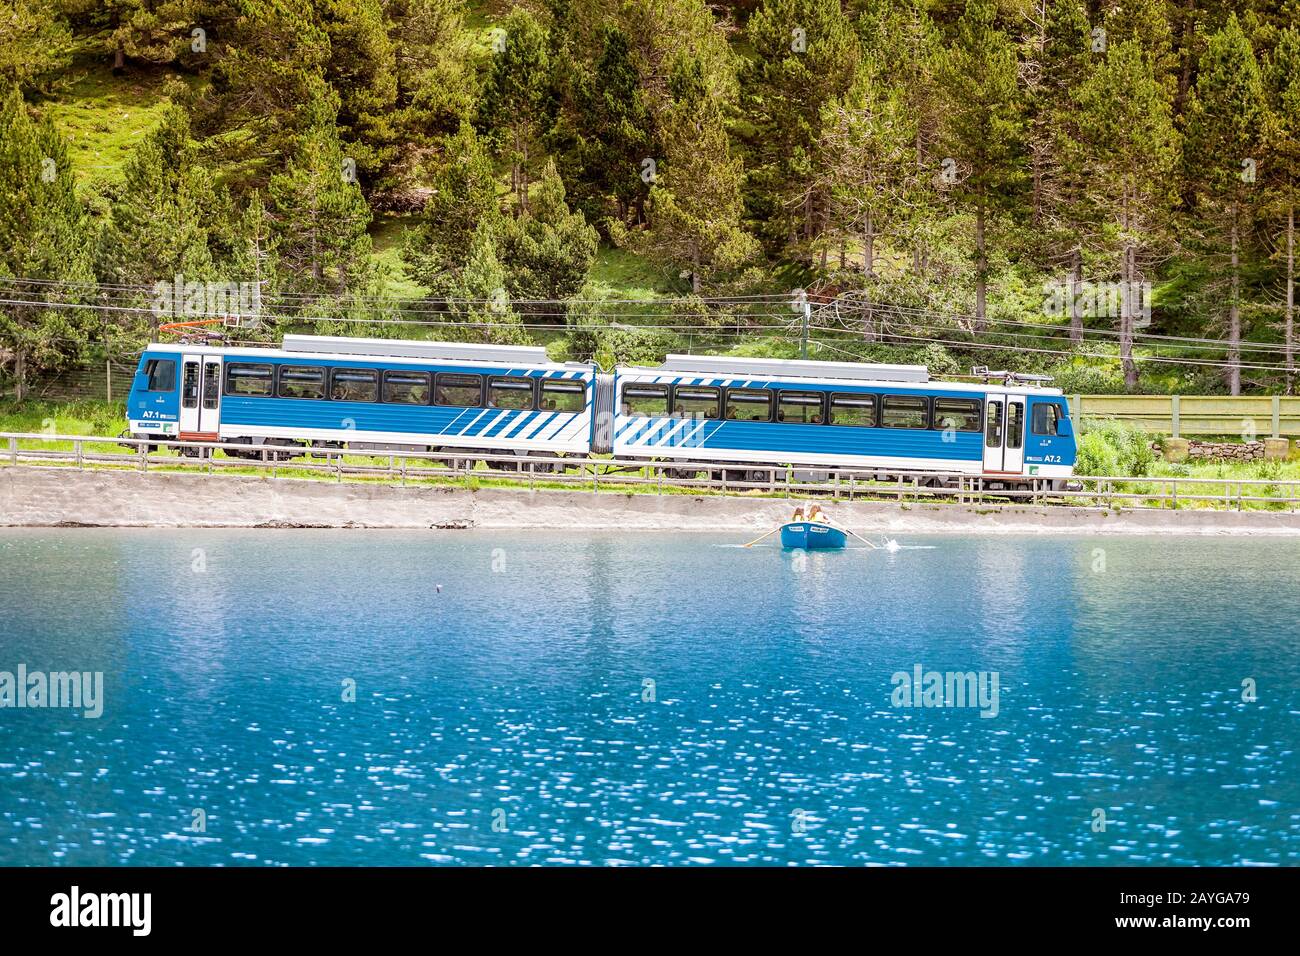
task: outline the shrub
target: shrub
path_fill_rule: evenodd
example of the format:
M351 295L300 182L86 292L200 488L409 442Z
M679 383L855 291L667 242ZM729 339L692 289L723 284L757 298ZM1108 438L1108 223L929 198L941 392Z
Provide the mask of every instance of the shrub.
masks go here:
M1143 477L1148 476L1155 461L1155 453L1152 449L1150 436L1142 429L1113 419L1099 420L1084 420L1075 470L1080 474L1125 477Z
M1118 369L1096 364L1066 364L1049 370L1054 379L1053 384L1067 394L1122 394L1126 391L1122 372Z

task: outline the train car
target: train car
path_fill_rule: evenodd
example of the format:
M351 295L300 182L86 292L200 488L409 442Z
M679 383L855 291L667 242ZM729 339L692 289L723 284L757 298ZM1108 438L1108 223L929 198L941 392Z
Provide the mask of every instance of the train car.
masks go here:
M1033 478L1051 479L1051 488L1062 490L1074 471L1076 444L1066 401L1060 390L1041 386L1030 378L990 372L1004 381L977 383L934 381L923 366L670 355L660 367L618 368L614 385L616 400L612 447L615 457L690 460L721 464L727 473L760 481L768 474L744 465L787 465L805 469L830 466L857 468L881 477L902 472L941 472L983 476L987 488L1027 488Z
M587 454L592 445L595 370L590 365L552 363L542 348L317 336L288 335L281 349L153 344L142 354L128 399L129 433L134 437L184 441L241 443L294 448L346 448L359 451L465 451L486 454Z

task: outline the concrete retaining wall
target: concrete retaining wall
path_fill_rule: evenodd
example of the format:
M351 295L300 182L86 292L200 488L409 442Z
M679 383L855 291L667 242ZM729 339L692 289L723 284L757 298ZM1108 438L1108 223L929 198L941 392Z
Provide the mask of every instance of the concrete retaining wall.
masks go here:
M0 526L304 527L413 528L553 528L763 532L788 519L792 503L771 499L542 490L409 487L254 477L88 471L23 466L0 468ZM860 533L1070 533L1300 534L1300 512L1108 511L1066 507L919 505L827 502L825 506L835 521Z

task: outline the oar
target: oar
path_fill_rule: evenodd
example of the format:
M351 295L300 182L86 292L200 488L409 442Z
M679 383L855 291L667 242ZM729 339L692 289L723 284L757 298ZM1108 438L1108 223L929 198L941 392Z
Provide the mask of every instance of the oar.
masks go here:
M880 546L868 540L848 529L843 529L849 534L863 542L873 549L880 549Z
M780 531L782 526L778 526L772 530L756 539L742 546L747 548Z

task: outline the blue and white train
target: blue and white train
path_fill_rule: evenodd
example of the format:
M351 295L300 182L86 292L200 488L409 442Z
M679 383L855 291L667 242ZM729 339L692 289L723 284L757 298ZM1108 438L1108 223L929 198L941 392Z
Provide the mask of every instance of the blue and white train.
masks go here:
M704 462L736 479L766 477L760 466L791 466L805 473L838 466L883 476L905 472L957 473L984 477L988 487L1017 488L1038 477L1061 489L1072 475L1077 445L1062 392L1006 373L991 373L982 385L932 380L925 367L674 355L657 367L619 367L610 375L591 364L551 362L543 348L288 335L280 349L155 344L142 354L128 400L129 433L149 439L270 445L297 453L311 448L561 456L611 452L619 459Z

